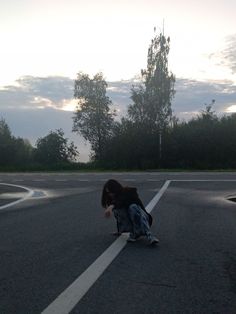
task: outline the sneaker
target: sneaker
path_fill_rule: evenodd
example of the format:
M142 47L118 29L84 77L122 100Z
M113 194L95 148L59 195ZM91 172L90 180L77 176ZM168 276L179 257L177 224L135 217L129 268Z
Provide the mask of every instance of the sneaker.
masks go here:
M131 236L130 234L127 240L127 242L136 242L136 237L135 239L134 235L131 234Z
M159 243L159 240L154 236L150 237L148 240L150 245L155 245Z

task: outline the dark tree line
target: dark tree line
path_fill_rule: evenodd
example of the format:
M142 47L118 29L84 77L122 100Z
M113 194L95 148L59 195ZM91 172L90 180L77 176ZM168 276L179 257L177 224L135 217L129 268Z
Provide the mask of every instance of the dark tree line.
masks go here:
M69 143L68 139L64 137L64 132L60 129L55 131L51 131L47 136L38 139L36 143L36 147L33 147L28 140L13 136L8 125L4 119L0 119L0 170L9 169L33 169L41 166L53 168L57 169L76 160L78 153L77 149L73 142Z
M145 126L138 124L127 119L123 119L113 125L113 132L111 136L107 138L99 160L96 161L96 165L104 168L117 169L155 169L159 168L180 169L236 169L236 114L232 114L219 117L214 113L212 105L208 105L198 116L193 118L187 122L180 122L176 121L168 126L163 133L162 142L162 153L161 160L156 153L159 149L158 132L153 132ZM32 147L28 140L12 136L11 132L5 120L0 119L0 169L33 169L33 166L43 165L53 169L59 169L66 164L73 164L77 155L77 151L73 143L69 143L61 129L51 133L44 137L37 140L36 147Z
M114 131L114 135L107 143L101 163L108 168L143 169L154 169L158 168L179 169L236 169L236 114L226 115L222 117L218 117L212 110L212 106L209 105L196 117L187 122L176 122L166 128L163 133L162 140L162 151L161 160L156 153L160 148L160 144L157 140L159 132L153 133L137 124L123 120L116 127Z
M0 119L0 167L9 166L13 166L11 165L19 166L22 162L26 163L30 161L32 152L32 147L29 141L26 140L21 138L17 138L13 136L10 129L8 125L4 119Z

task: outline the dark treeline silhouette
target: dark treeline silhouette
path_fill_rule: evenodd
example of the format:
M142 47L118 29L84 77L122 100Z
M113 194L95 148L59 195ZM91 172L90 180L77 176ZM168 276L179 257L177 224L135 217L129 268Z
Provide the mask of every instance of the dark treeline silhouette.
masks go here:
M13 136L9 127L5 120L1 117L0 122L0 170L50 170L58 170L62 168L70 168L71 165L76 159L79 154L73 142L68 143L68 139L64 138L64 132L60 129L55 131L51 131L47 136L38 139L36 143L36 147L33 147L28 140Z
M188 121L180 122L176 119L168 126L163 130L162 139L162 153L160 157L160 144L158 131L154 132L147 125L134 122L124 118L119 122L114 123L112 135L104 143L99 160L94 160L92 163L84 164L76 162L76 158L78 153L73 143L68 144L68 140L64 138L64 134L62 130L58 130L50 133L36 142L36 147L33 147L27 139L17 138L13 136L5 120L0 119L0 170L50 170L91 168L116 169L203 169L236 169L236 113L226 115L219 117L214 112L210 104L197 116Z
M187 122L174 122L163 130L161 148L162 153L160 156L160 145L158 132L150 132L148 126L137 124L124 119L115 126L114 134L107 143L101 163L105 166L110 168L141 169L155 169L159 168L178 169L236 169L236 114L219 117L212 111L212 106L208 105L198 116L193 118Z

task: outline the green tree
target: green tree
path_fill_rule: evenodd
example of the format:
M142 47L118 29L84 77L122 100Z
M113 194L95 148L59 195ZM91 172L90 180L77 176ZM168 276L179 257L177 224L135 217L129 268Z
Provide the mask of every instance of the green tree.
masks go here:
M11 139L12 135L9 127L5 120L6 119L1 118L0 121L0 139L3 140L3 138L10 139Z
M14 139L11 133L11 131L8 125L4 119L2 118L1 117L0 124L0 166L3 166L11 164L13 162L14 154Z
M236 113L231 113L233 114L228 114L221 117L218 124L218 129L216 133L215 134L215 145L217 148L217 154L216 152L217 160L217 164L218 168L236 168L236 140L235 142L236 134Z
M214 109L213 111L213 107L215 103L215 99L214 98L210 104L205 104L205 110L202 110L200 115L198 116L198 120L201 120L207 123L208 122L217 121L218 119L217 114L216 116Z
M92 150L94 154L93 156L95 160L100 160L107 140L111 135L113 126L115 113L110 111L110 106L112 103L106 93L107 84L103 77L103 73L97 73L92 79L86 74L81 72L78 73L74 88L74 97L79 99L78 106L73 118L73 127L72 131L81 134L84 138L86 140L90 142Z
M4 119L0 119L0 166L4 167L7 166L15 167L23 165L28 165L31 160L32 153L33 149L29 141L21 138L17 138L13 136L10 129L8 125Z
M213 109L214 100L209 104L205 104L205 109L200 112L201 113L190 120L188 122L174 123L168 134L165 134L165 141L162 149L165 151L165 159L163 162L166 167L190 168L205 169L212 169L220 166L219 161L220 152L223 147L218 145L220 137L220 132L219 120Z
M17 166L23 165L28 166L32 161L33 154L33 150L34 150L29 140L18 137L19 138L14 138L14 164Z
M105 149L104 150L103 162L102 166L116 169L120 168L125 169L141 169L154 168L156 161L153 155L153 149L157 149L155 148L156 142L155 134L151 133L143 124L134 123L128 119L122 118L120 122L116 122L114 129L114 135L109 139Z
M132 94L131 98L134 104L129 106L129 117L135 121L147 121L150 127L154 128L154 130L165 127L170 121L172 115L171 102L175 93L174 88L175 78L168 68L168 56L170 48L170 37L167 38L161 33L155 36L152 40L148 50L147 69L141 70L141 74L143 82L142 86L134 87L131 89Z
M170 47L170 37L167 38L161 33L155 36L152 40L148 50L147 65L147 69L141 70L142 84L131 89L131 98L134 103L128 107L128 116L132 121L144 124L154 133L159 135L159 156L161 160L161 144L162 134L166 128L170 123L172 115L171 103L175 93L174 86L175 82L175 78L168 68L168 58Z
M52 130L47 136L38 139L36 143L35 158L38 162L45 164L55 164L65 162L69 162L74 161L79 154L76 147L73 142L68 143L68 139L64 137L64 133L61 128L53 132Z

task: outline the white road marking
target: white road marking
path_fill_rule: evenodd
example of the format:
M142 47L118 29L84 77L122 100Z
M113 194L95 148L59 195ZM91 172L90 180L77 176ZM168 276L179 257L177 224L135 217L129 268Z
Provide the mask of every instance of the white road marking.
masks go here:
M67 182L69 180L65 179L57 179L54 181L59 182Z
M146 207L147 212L149 212L150 213L158 202L159 202L160 199L165 192L169 185L171 181L169 180L168 179L159 191L155 196L149 203Z
M236 182L236 179L171 179L173 178L169 179L174 182ZM82 182L96 182L94 181L100 182L104 182L108 180L107 178L101 179L98 178L94 179L78 179L73 178L69 179L55 179L52 181L61 182L75 181ZM153 182L163 181L166 179L162 179L148 178L150 179L145 179L142 181ZM30 181L35 182L44 182L48 180L49 179L33 179ZM12 182L24 182L27 180L21 179L13 179L9 181ZM136 181L136 179L132 178L125 178L121 181ZM5 180L0 179L0 182L2 182ZM229 174L233 175L235 174L231 173Z
M76 305L87 292L96 281L126 245L128 236L128 234L122 234L105 252L101 255L65 290L40 314L68 314ZM149 213L154 208L168 187L171 181L168 180L150 202L146 207Z
M175 182L236 182L236 179L173 179L170 181Z
M91 180L87 179L78 179L75 181L82 182L89 182Z
M26 187L22 186L16 185L5 183L0 183L2 185L10 186L15 187L21 188L26 190L27 192L28 190L28 194L20 199L4 205L0 206L0 210L4 209L17 204L24 201L25 200L31 197L34 193L34 191Z
M35 182L45 182L47 180L45 179L35 179L31 181Z

